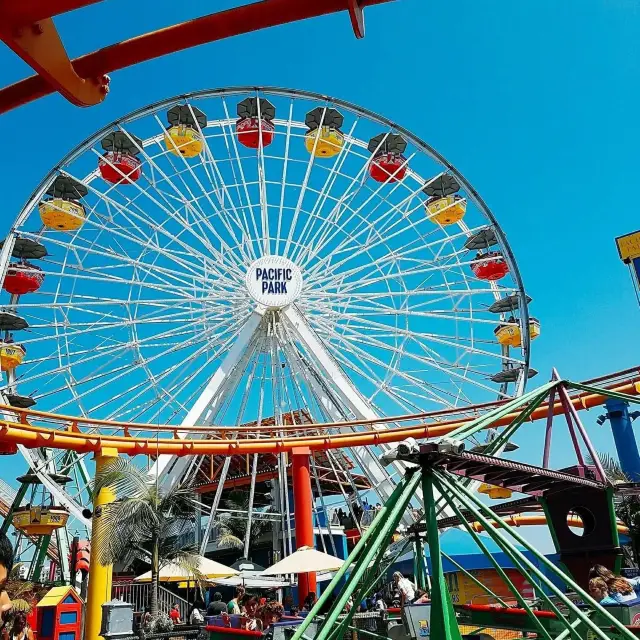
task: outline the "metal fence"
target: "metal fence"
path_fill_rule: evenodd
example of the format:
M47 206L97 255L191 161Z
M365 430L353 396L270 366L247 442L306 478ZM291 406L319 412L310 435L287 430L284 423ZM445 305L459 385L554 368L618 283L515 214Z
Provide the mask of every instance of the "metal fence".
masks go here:
M142 633L134 635L119 638L119 640L203 640L208 639L208 633L202 629L195 629L191 628L183 629L177 626L174 630L165 633L149 634Z
M150 604L150 583L120 582L114 582L112 586L112 598L127 602L133 605L134 612L139 613L144 611L144 608ZM185 620L189 612L189 603L185 600L160 585L159 589L158 604L159 611L168 614L174 604L178 604L182 620Z

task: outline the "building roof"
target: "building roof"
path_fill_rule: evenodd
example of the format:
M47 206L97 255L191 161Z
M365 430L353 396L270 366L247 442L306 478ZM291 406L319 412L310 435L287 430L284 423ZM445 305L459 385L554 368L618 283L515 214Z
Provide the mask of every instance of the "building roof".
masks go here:
M82 601L72 586L58 586L50 589L41 600L37 603L36 607L45 607L56 606L62 603L70 595L74 601L79 603Z

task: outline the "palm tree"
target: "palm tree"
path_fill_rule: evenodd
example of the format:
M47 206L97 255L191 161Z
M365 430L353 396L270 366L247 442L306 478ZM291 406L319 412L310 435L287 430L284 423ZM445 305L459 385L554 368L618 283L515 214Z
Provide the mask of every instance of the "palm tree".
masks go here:
M95 496L103 488L109 488L116 494L116 501L102 508L103 532L98 542L96 553L102 565L112 564L124 558L133 549L151 557L151 595L150 602L151 614L154 619L158 613L159 572L166 564L175 563L185 570L185 574L193 576L196 581L203 582L198 569L198 557L193 546L181 545L180 539L186 533L191 531L196 512L193 488L188 485L175 485L164 492L155 479L126 458L119 458L95 476L93 491Z
M29 580L22 579L20 576L21 563L14 565L7 579L5 589L12 603L14 611L22 611L26 613L30 612L34 604L46 593L47 589Z
M617 518L629 529L629 534L632 559L636 566L640 566L640 499L634 495L625 495L614 497L615 510ZM606 453L597 453L606 476L613 485L622 483L631 482L631 479L625 474L617 460L612 456ZM592 465L593 461L589 455L587 462Z
M247 535L247 527L248 521L246 515L239 517L236 513L248 514L249 508L249 495L239 491L232 491L224 502L225 508L229 509L231 513L223 513L217 518L218 534L216 544L220 547L228 547L242 549ZM261 516L272 511L271 506L258 509L254 508L249 537L250 543L258 541L264 533L271 529L271 521ZM250 558L250 552L246 555Z

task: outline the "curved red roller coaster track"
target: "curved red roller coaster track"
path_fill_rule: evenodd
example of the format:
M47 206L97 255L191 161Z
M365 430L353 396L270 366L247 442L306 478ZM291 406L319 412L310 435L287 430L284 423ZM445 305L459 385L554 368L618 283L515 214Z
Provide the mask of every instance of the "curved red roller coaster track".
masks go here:
M32 0L28 2L17 2L13 0L0 0L0 38L39 74L32 76L0 90L0 114L57 91L77 106L91 106L101 102L109 91L109 73L149 60L206 43L270 27L343 11L348 12L355 35L359 38L364 36L363 7L384 3L391 0L267 0L243 5L174 25L114 44L72 60L68 58L62 41L52 20L54 16L81 8L105 0Z

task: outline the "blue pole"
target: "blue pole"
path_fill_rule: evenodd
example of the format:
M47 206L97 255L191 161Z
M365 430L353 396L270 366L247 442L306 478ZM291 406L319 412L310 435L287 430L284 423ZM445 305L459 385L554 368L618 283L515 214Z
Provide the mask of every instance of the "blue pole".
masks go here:
M610 421L613 435L622 471L633 481L640 481L640 455L634 434L631 419L629 415L627 402L617 399L611 398L605 403Z

